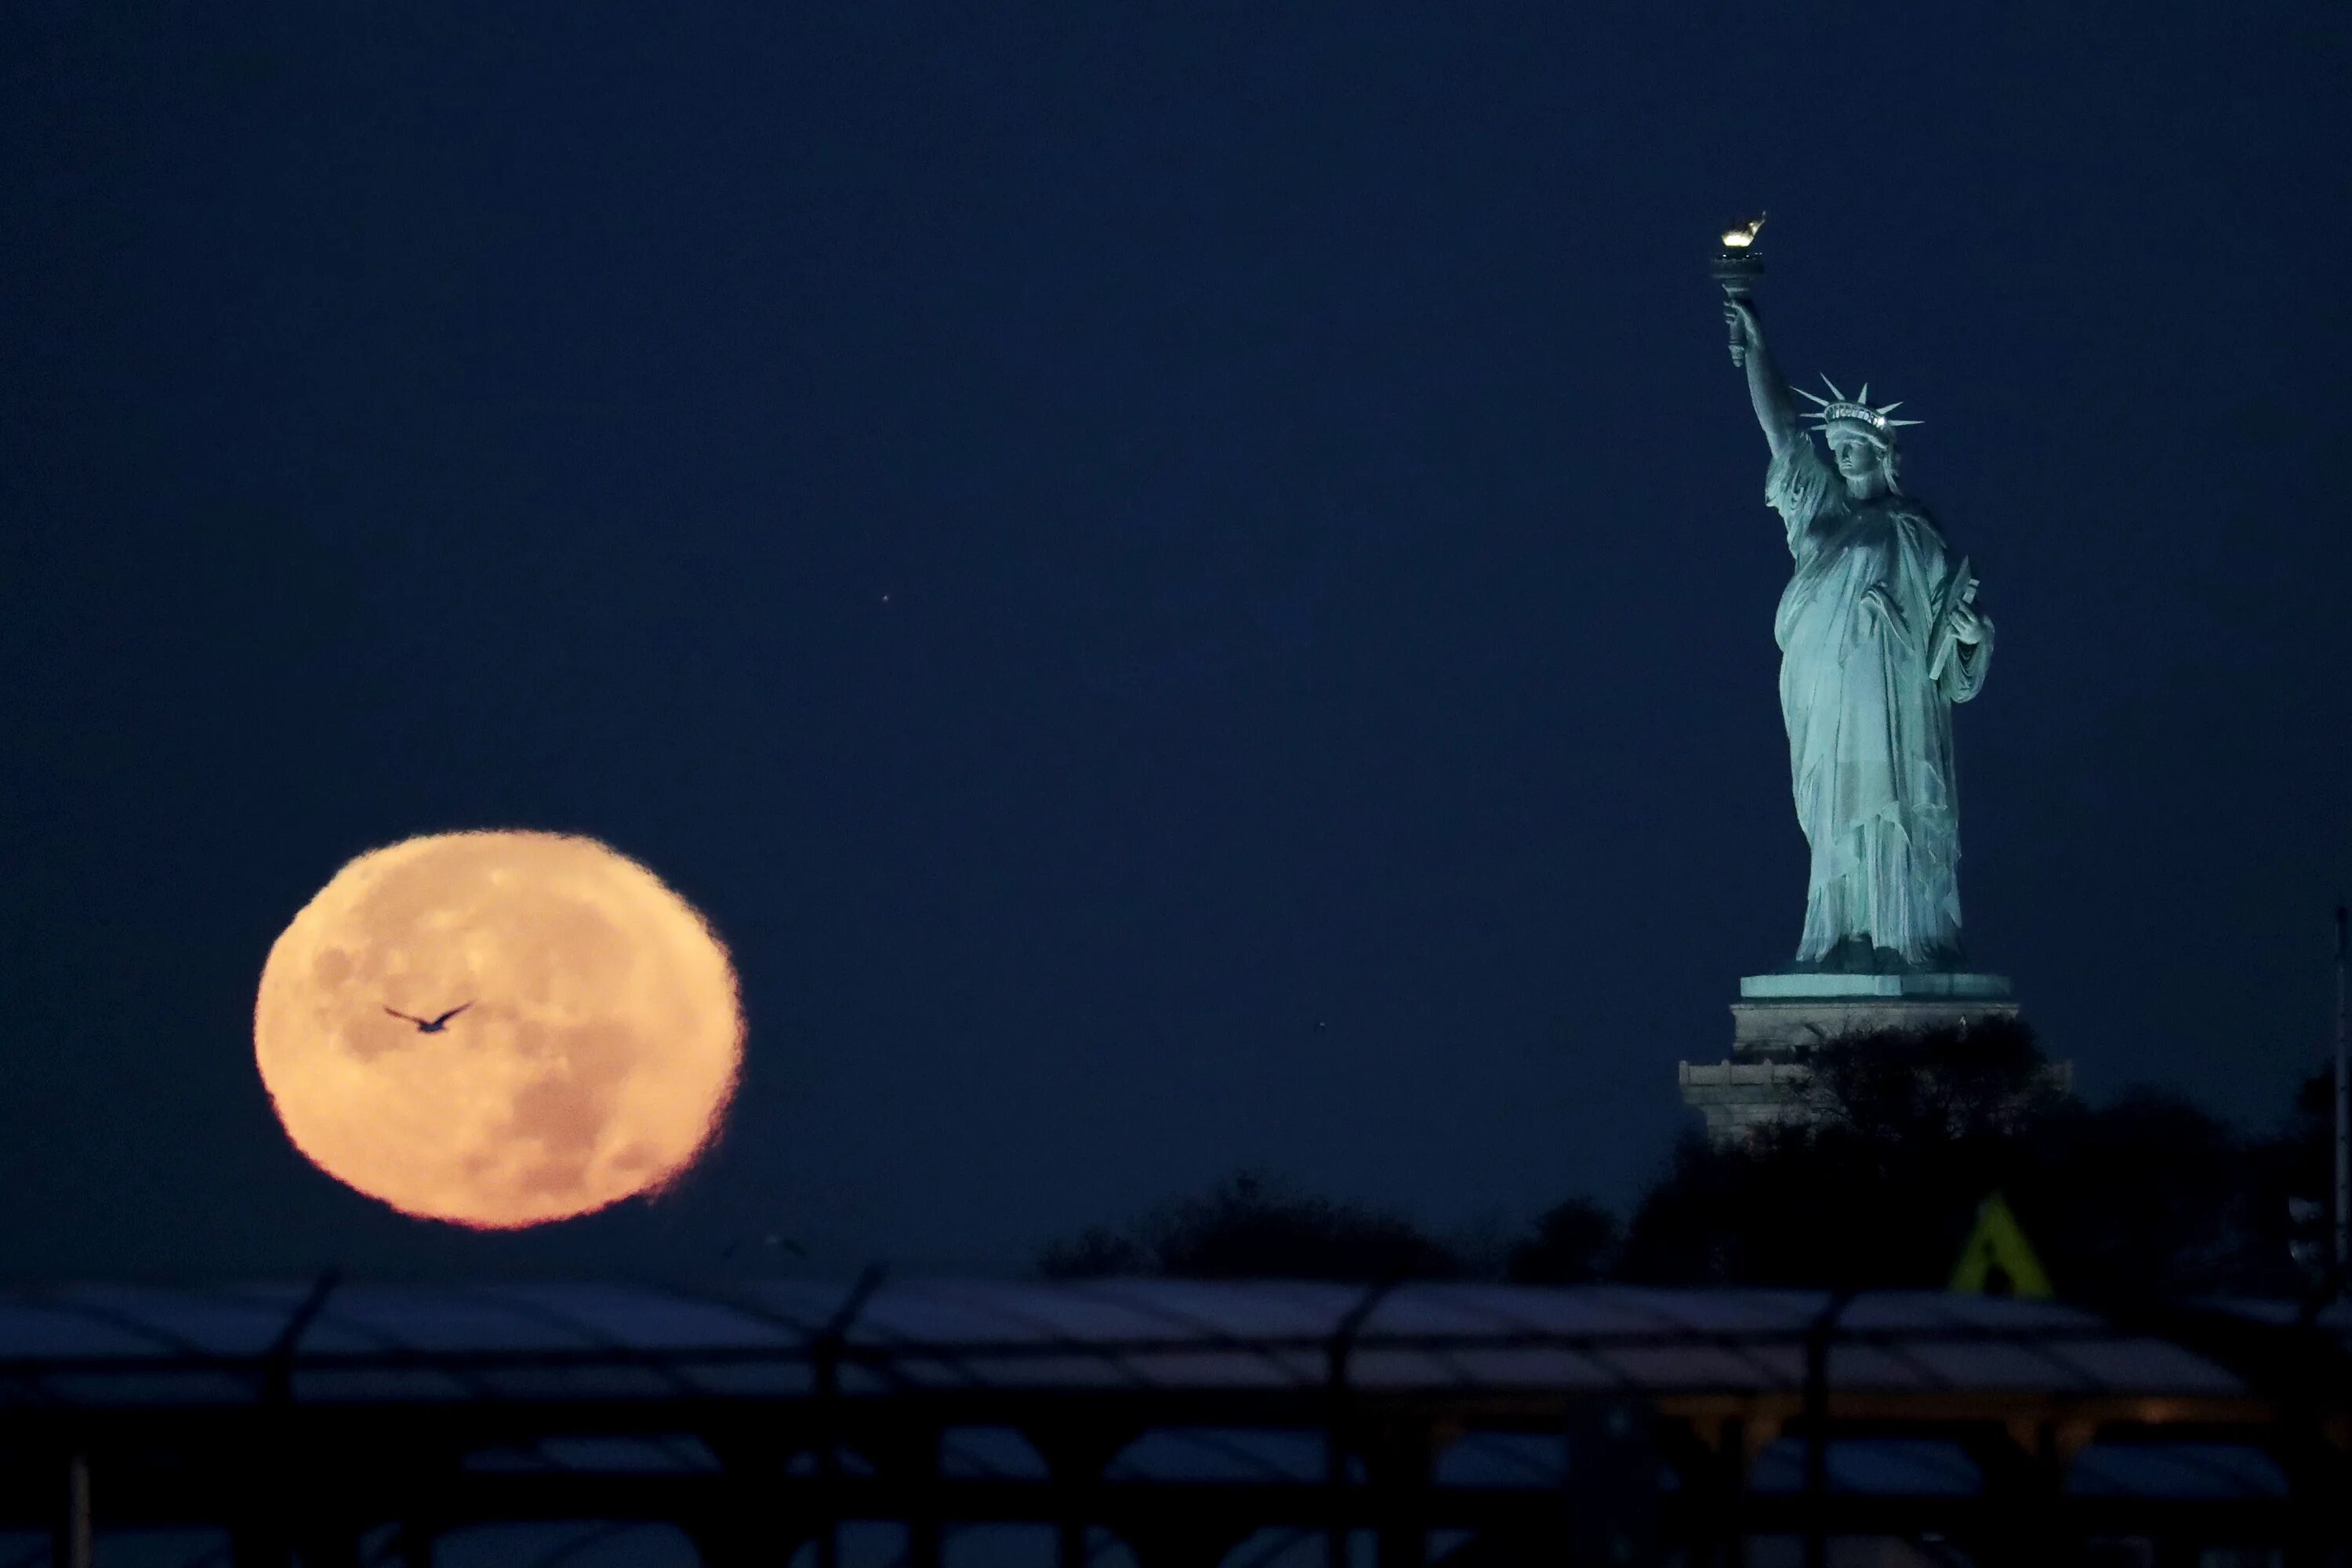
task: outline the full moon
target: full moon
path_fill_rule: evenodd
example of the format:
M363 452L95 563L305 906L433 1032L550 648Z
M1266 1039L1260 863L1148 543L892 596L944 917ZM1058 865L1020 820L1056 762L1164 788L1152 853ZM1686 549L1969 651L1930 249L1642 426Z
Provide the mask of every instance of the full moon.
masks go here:
M518 1228L580 1215L662 1187L685 1171L714 1135L736 1084L744 1037L738 986L727 952L698 911L646 868L591 838L530 831L481 831L415 837L352 859L296 916L268 954L256 1003L257 1069L289 1137L308 1159L341 1182L406 1214L481 1228Z

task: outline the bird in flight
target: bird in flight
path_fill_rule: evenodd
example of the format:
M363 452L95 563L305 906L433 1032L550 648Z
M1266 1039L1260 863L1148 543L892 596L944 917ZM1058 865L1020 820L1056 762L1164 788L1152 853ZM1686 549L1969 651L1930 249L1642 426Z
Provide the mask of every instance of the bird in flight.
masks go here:
M450 1020L474 1005L471 1000L442 1014L429 1021L386 1006L383 1008L387 1014L415 1024L420 1033L430 1034L443 1032Z

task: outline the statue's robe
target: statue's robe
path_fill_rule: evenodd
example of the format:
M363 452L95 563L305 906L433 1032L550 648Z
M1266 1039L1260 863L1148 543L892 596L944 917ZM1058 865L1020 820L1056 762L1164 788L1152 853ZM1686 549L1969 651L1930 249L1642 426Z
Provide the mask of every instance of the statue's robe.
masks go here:
M1780 697L1790 743L1795 806L1812 854L1808 904L1797 964L1836 969L1948 969L1960 959L1958 808L1950 707L1980 689L1992 649L1990 620L1978 645L1954 647L1935 680L1928 674L1957 565L1928 511L1899 493L1857 501L1808 436L1776 457L1767 475L1767 500L1784 519L1796 570L1780 603L1774 633L1782 654ZM1901 623L1892 627L1864 602L1872 588L1882 588Z

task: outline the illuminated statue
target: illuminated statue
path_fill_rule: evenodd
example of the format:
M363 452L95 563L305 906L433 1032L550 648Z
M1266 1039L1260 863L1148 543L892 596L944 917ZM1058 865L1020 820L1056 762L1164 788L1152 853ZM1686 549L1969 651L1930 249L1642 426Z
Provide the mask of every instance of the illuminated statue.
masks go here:
M1993 623L1973 605L1976 583L1964 558L1955 562L1928 510L1901 492L1895 427L1913 425L1867 403L1867 386L1849 400L1831 383L1828 399L1808 393L1828 458L1801 426L1790 388L1777 373L1747 289L1724 279L1734 363L1743 363L1753 406L1772 448L1765 500L1784 520L1795 572L1780 602L1774 635L1782 653L1780 692L1790 742L1795 809L1812 852L1807 911L1794 968L1834 973L1954 971L1961 960L1958 814L1951 709L1981 690L1992 647Z

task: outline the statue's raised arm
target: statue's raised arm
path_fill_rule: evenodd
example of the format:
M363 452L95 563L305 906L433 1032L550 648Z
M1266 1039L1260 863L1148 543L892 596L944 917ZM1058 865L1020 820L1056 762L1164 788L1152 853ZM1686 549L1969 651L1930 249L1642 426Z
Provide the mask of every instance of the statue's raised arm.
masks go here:
M1746 285L1758 269L1751 257L1717 258L1735 362L1743 365L1755 414L1772 448L1763 498L1784 520L1793 569L1774 620L1795 806L1812 854L1808 901L1796 969L1881 973L1955 971L1961 960L1957 787L1950 710L1982 689L1993 625L1977 603L1974 569L1949 549L1937 521L1900 485L1899 430L1917 422L1891 416L1901 402L1872 405L1867 383L1851 398L1824 377L1828 396L1792 388L1779 372ZM1817 405L1800 424L1797 397Z
M1744 365L1752 405L1776 459L1790 447L1805 439L1788 384L1780 376L1770 353L1751 299L1727 296L1724 305L1727 321L1733 326L1738 342L1733 358Z

